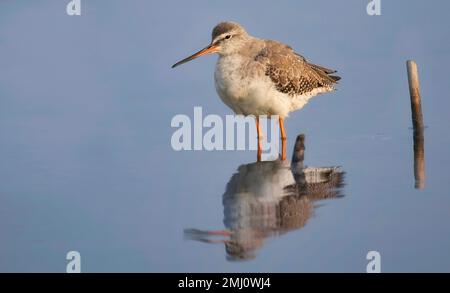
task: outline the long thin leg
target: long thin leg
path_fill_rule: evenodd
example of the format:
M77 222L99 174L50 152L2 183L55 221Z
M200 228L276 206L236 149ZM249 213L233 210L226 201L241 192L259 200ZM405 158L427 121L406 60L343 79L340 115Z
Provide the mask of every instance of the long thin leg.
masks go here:
M280 133L282 144L282 149L281 160L286 160L286 134L284 126L284 118L280 117L279 118Z
M258 143L257 160L259 162L261 161L262 153L262 143L261 141L262 133L259 120L259 116L257 116L255 117L256 123L257 135Z

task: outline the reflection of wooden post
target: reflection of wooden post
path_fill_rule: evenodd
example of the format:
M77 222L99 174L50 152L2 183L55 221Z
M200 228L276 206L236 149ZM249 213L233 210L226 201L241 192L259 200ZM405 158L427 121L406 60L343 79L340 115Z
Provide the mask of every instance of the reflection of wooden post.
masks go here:
M423 189L425 186L425 174L424 141L424 130L423 117L421 103L420 86L417 65L415 61L409 60L407 63L407 69L409 86L411 103L412 119L413 126L414 130L413 143L414 141L414 168L415 184L415 188L419 189Z
M423 128L414 129L414 134L413 138L414 142L414 165L415 187L417 189L423 189L425 186L425 162L424 153L425 155L424 146L424 132Z

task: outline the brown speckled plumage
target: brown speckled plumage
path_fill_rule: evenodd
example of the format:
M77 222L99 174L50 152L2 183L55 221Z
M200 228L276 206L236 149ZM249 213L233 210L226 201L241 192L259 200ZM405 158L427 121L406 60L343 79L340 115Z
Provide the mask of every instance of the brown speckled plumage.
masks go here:
M296 53L288 46L275 41L265 40L265 45L255 58L255 61L263 63L266 69L265 74L270 77L279 91L291 95L300 95L307 94L318 88L326 88L333 89L333 86L341 77L329 75L337 71L329 69L310 63L302 56Z

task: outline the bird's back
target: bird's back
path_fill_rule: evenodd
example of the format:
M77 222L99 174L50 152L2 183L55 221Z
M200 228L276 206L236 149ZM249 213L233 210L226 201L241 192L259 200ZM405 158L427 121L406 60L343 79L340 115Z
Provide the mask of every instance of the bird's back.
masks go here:
M276 41L268 40L264 40L264 47L259 51L255 57L255 61L259 62L265 66L265 73L272 81L280 92L285 93L292 96L309 94L316 90L325 89L332 89L334 84L341 78L333 75L336 71L309 62L302 56L294 52L291 47Z

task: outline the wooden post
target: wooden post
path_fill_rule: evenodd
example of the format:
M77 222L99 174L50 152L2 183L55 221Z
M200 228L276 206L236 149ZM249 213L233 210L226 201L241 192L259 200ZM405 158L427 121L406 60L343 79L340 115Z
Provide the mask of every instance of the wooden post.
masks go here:
M305 182L304 164L305 142L305 134L301 134L297 136L293 152L291 163L291 168L294 178L294 179L297 183L301 182Z
M407 69L409 86L411 105L413 129L414 129L413 140L414 146L414 165L415 187L417 189L423 189L425 186L425 167L424 134L424 130L423 117L421 103L420 87L418 71L416 62L412 60L407 60Z
M420 86L418 72L417 63L413 60L407 60L407 68L409 87L411 103L412 119L414 129L423 128L423 119L421 103Z
M297 136L292 157L291 163L294 164L303 163L304 159L305 145L305 135L303 134L301 134Z

